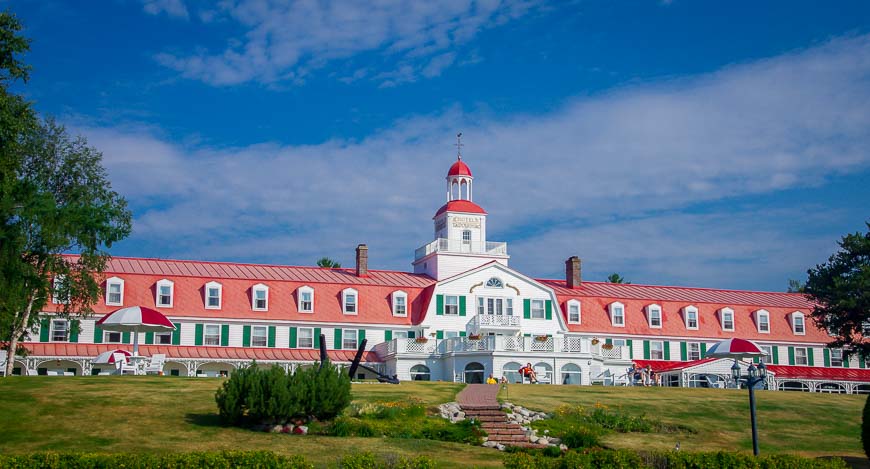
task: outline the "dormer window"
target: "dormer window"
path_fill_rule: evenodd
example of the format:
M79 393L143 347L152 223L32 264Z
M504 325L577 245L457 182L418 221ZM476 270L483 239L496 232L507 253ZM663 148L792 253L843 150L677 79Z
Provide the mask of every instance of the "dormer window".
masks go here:
M625 327L624 305L619 302L614 302L609 305L609 309L611 318L611 322L613 326L618 327Z
M105 304L111 306L119 306L123 305L124 283L123 279L116 277L112 277L106 280Z
M796 335L805 335L805 318L803 313L798 311L791 313L792 325L793 333Z
M65 276L61 275L58 275L54 277L52 285L52 304L64 304L69 302L66 297L67 293L63 291L64 289L64 284Z
M353 289L349 288L342 291L342 295L343 313L349 315L358 315L358 292Z
M571 324L581 324L581 305L580 301L576 300L570 300L567 302L568 322Z
M407 294L402 291L397 291L392 293L392 310L394 316L407 316Z
M268 311L268 287L263 284L257 284L252 287L252 309L256 311Z
M763 309L755 311L757 329L759 333L770 333L770 325L769 312Z
M205 294L205 309L221 309L222 305L222 285L217 282L208 282L205 286L204 292Z
M298 289L297 294L297 308L300 313L313 313L313 308L314 292L313 288L307 286L303 286Z
M698 323L698 309L693 306L688 306L684 308L684 316L686 329L692 330L696 330L699 328Z
M648 323L650 328L662 328L662 310L660 305L656 304L652 304L647 306L647 313Z
M163 279L157 282L156 291L156 306L161 307L172 307L174 299L174 282L167 279Z
M496 277L491 277L487 282L485 286L491 288L503 288L503 283L500 279Z
M733 332L735 327L734 324L734 311L729 308L722 308L720 311L720 315L721 327L723 331Z

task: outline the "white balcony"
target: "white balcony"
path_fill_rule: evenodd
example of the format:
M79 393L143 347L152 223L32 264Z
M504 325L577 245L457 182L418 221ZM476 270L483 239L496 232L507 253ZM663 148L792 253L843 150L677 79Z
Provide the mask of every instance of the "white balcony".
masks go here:
M557 337L491 336L482 336L477 339L466 337L459 337L444 339L403 338L380 344L374 350L382 357L393 355L419 355L436 356L448 353L481 352L530 352L564 354L575 354L612 360L630 360L629 348L625 346L614 346L610 348L600 345L592 345L591 339L584 337Z
M469 334L476 334L482 331L517 331L520 327L520 317L516 316L502 315L476 314L469 322L467 326L467 330Z
M465 253L476 254L498 255L507 256L507 242L477 242L457 240L455 239L439 238L415 250L415 260L420 259L430 254L437 252Z

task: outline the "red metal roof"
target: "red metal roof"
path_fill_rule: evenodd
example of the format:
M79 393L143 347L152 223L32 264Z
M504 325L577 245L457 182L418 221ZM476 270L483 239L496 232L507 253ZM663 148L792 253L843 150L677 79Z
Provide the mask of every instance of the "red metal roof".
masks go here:
M447 211L454 212L458 212L482 214L486 214L487 212L477 204L467 200L452 200L447 203L438 210L433 218L438 216Z
M472 176L471 170L465 163L458 159L450 168L448 172L448 176Z
M150 356L154 354L165 354L168 362L174 359L197 359L279 361L302 361L307 362L319 360L319 351L314 349L260 348L244 347L186 346L140 345L140 353L144 356ZM89 344L67 343L24 343L25 347L35 356L84 357L95 357L103 352L126 346L122 344ZM342 350L328 350L329 359L335 362L349 362L353 360L356 351ZM363 355L362 362L382 362L374 351L368 351Z
M870 382L870 370L858 368L833 368L781 365L767 365L768 370L772 371L778 379L783 378L821 380L851 381Z
M686 368L688 367L710 362L717 360L717 358L707 358L703 359L685 362L679 361L645 360L632 360L639 368L646 368L648 365L654 372L662 372Z

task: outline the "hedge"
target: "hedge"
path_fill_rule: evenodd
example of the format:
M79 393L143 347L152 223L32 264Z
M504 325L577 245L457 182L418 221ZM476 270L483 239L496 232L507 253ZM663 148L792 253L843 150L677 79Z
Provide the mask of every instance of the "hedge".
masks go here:
M745 469L844 469L848 467L843 460L838 458L826 459L812 459L789 455L767 455L758 457L741 453L717 452L664 452L642 453L629 450L606 450L602 449L582 452L571 451L558 458L547 457L541 453L512 453L504 456L504 467L511 469L563 469L586 468L593 469L618 468L631 469L636 468L659 469L701 469L712 468Z
M191 469L198 468L221 469L243 468L270 469L307 469L315 467L302 456L282 456L269 451L224 451L218 452L168 453L164 454L130 453L102 454L98 453L35 453L19 455L0 456L0 467L12 469L103 469L126 468L130 469L147 468L174 469Z

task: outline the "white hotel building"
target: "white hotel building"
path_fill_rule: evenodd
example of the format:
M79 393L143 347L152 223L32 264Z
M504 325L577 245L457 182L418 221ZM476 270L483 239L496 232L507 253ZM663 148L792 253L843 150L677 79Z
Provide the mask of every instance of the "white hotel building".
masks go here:
M121 307L138 305L158 309L175 323L177 331L165 334L140 334L141 354L166 354L165 375L210 376L229 373L254 359L260 364L295 367L316 361L322 333L332 361L349 362L362 339L367 339L368 349L362 362L402 380L438 380L478 382L490 374L516 381L518 367L531 362L544 382L578 385L624 383L627 368L633 363L660 371L665 385L704 386L730 375L731 362L703 358L709 344L732 337L752 339L768 350L769 388L819 392L870 393L870 373L862 359L844 359L841 351L824 348L829 337L811 322L809 302L797 294L587 282L581 279L581 261L575 256L567 260L564 279L534 279L510 268L507 243L487 240L487 213L474 202L473 177L468 165L458 159L447 172L447 201L434 215L434 239L416 250L412 272L369 270L367 246L358 246L355 269L341 269L115 257L109 263L95 317L80 320L77 328L45 311L39 328L25 344L32 354L15 358L15 374L98 374L102 369L90 362L98 353L117 348L129 348L130 334L103 331L94 325L97 319Z

